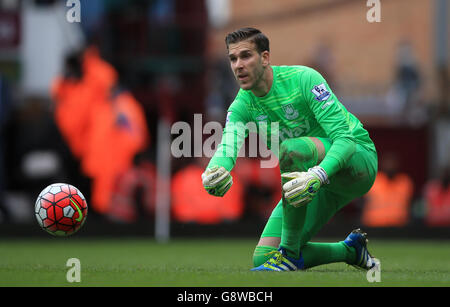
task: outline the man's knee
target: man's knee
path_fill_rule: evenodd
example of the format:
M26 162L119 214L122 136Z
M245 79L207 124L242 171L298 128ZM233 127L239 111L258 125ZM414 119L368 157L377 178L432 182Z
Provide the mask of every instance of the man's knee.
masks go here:
M281 172L305 171L312 166L316 165L318 157L317 150L314 143L309 137L300 137L302 138L288 139L283 141L280 146L280 168Z

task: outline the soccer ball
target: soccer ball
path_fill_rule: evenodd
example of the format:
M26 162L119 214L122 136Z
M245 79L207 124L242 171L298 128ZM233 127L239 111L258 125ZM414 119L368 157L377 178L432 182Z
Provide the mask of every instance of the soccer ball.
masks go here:
M35 215L39 224L44 230L53 235L60 236L68 236L73 234L79 230L84 223L85 223L88 211L86 199L80 191L72 185L64 183L54 183L44 188L37 198L35 205Z

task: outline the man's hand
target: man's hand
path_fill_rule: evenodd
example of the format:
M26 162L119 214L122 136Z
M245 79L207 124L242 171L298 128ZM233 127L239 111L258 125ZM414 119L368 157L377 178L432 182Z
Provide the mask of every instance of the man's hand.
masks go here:
M309 203L313 198L316 194L319 189L323 184L328 183L328 178L324 170L320 167L316 166L316 167L311 168L306 172L297 172L283 173L281 176L283 181L288 180L282 187L283 191L283 195L287 203L295 207L300 207Z
M216 166L206 170L202 175L202 179L203 185L207 192L212 195L222 197L230 188L233 182L232 177L228 171L224 167L220 167Z

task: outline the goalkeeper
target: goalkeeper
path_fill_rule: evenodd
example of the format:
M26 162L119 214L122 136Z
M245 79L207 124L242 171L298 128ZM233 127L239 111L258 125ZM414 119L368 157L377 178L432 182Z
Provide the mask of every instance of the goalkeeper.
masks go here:
M248 134L246 123L264 121L268 136L277 132L281 144L278 155L281 174L282 198L273 211L262 233L253 255L254 270L275 271L292 271L335 262L344 262L366 270L376 265L368 251L366 234L358 229L352 231L344 241L332 243L315 243L309 241L330 219L335 213L352 200L367 193L374 182L377 171L377 156L374 144L358 119L346 110L317 71L304 66L270 66L269 41L263 33L253 28L243 28L227 35L225 40L232 71L240 87L238 94L229 108L221 143L202 176L204 188L212 195L222 197L230 188L233 182L230 172L235 165L239 150ZM269 131L273 122L279 123L277 131ZM273 150L269 141L266 145Z

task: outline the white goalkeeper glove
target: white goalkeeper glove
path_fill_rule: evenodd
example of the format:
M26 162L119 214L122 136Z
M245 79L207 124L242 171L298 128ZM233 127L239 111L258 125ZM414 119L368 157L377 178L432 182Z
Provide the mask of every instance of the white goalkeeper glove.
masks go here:
M233 182L231 174L223 167L216 166L208 169L201 175L202 179L203 185L207 192L212 195L222 197L230 188Z
M329 183L328 177L325 171L322 167L316 166L311 168L306 172L296 172L284 173L281 175L282 179L290 180L283 185L283 195L286 202L291 205L295 207L300 207L309 203L314 197L321 186L325 184Z

